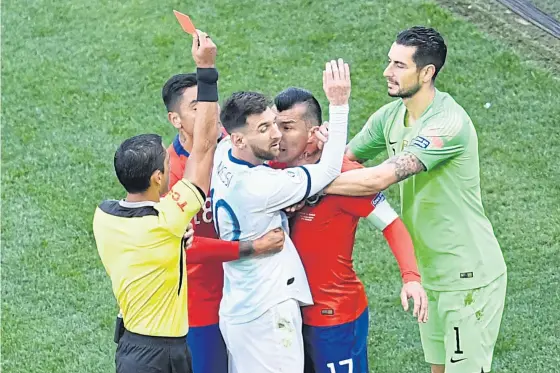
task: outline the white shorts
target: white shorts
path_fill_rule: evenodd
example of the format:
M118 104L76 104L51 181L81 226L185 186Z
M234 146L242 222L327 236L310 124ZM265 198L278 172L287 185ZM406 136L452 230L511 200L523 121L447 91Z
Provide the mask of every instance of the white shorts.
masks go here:
M304 369L304 347L302 333L302 321L299 303L295 299L290 299L274 306L258 318L249 322L241 324L232 324L220 319L220 329L229 352L230 373L244 373L248 372L271 373L285 372L294 373L302 373Z

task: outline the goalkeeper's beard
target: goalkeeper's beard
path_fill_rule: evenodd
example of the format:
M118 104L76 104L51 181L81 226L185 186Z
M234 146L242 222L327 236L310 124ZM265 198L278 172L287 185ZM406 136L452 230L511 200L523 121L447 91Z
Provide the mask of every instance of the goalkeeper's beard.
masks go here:
M418 81L414 86L408 89L404 90L399 88L399 89L396 93L392 94L391 92L388 92L388 95L392 97L397 97L405 99L414 96L422 87L422 86Z

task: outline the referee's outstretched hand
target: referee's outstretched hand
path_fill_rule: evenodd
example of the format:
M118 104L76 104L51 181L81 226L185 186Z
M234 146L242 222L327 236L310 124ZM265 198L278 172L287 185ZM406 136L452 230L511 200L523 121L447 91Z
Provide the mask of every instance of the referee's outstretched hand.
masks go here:
M342 60L344 59L338 59L338 61L333 60L326 63L323 73L323 88L330 105L337 106L348 104L351 90L351 82L349 65Z
M192 55L196 65L199 68L214 68L216 59L217 50L216 46L208 34L197 29L197 33L193 36L192 51Z

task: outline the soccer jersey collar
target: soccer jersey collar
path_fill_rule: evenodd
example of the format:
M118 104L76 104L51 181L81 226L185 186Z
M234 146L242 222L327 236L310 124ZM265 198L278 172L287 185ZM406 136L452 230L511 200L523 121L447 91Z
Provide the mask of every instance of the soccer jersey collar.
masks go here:
M120 207L131 208L151 207L153 207L158 203L151 201L130 202L124 200L120 200L119 203Z
M431 111L434 107L438 105L442 98L442 94L438 89L434 87L435 93L434 97L433 99L420 116L417 120L418 121L422 121ZM406 114L408 110L401 98L401 102L404 108L404 114L406 117ZM407 128L411 128L411 126L407 126L405 122L405 117L403 117L402 122L404 127Z
M191 156L189 152L185 150L180 141L180 139L179 134L177 134L173 142L173 147L178 156L184 155L183 156L187 157Z
M251 168L262 165L263 166L270 167L270 166L266 164L254 165L249 162L242 160L237 158L232 155L232 149L229 149L228 152L228 156L230 161L232 162L240 165L247 166L250 168Z

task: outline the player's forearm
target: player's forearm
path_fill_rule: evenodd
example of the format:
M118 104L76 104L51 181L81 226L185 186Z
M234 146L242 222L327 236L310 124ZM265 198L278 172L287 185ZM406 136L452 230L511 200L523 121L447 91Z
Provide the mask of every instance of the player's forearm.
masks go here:
M216 239L195 236L191 247L186 251L187 264L195 264L217 262L226 262L239 259L240 249L239 251L240 242L236 241L227 241Z
M194 237L193 244L187 251L187 264L220 263L232 261L248 257L260 255L259 250L254 247L254 241L228 241L217 239L202 237Z
M387 226L383 232L384 235L398 264L404 284L411 281L421 282L414 251L412 240L409 233L401 219L397 217L391 224Z
M320 191L340 174L341 170L346 143L347 136L349 105L343 105L341 106L329 106L329 140L325 145L319 163L312 165L306 165L305 168L309 171L311 182L311 189L309 195L314 195Z
M338 177L329 185L325 189L325 193L332 194L350 196L366 196L381 192L387 188L396 181L392 165L382 164L376 167L351 170L343 173Z
M209 188L214 154L217 145L218 125L218 93L217 86L218 74L216 69L212 68L197 68L198 93L197 100L197 111L194 124L193 139L193 145L188 165L185 169L184 177L206 192Z

